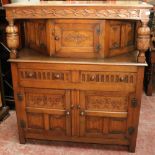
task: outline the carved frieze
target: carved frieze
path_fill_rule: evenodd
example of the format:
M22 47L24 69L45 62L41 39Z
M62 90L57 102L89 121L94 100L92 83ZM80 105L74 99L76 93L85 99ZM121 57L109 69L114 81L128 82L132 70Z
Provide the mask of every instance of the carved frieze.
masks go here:
M38 7L30 8L32 7L22 8L16 8L8 9L7 12L7 17L14 18L55 18L92 18L119 19L139 19L141 18L141 14L144 15L145 13L145 18L147 17L147 13L145 12L149 11L145 9L142 11L139 9L127 9L122 8L122 9L111 8L100 7L102 8L83 7L74 6L75 7Z

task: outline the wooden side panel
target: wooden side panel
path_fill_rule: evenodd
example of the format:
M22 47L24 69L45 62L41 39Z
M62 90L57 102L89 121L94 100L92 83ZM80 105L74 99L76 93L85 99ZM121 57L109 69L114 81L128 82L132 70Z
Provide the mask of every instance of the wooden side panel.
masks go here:
M108 32L105 34L107 34L105 38L105 57L109 57L129 52L135 49L135 38L136 26L136 22L130 21L116 21L110 20L112 21L106 21L105 31Z
M46 20L26 20L25 23L25 43L26 47L28 47L38 51L39 52L43 53L44 54L48 54L49 56L49 53L47 45L47 33L48 31L46 27Z

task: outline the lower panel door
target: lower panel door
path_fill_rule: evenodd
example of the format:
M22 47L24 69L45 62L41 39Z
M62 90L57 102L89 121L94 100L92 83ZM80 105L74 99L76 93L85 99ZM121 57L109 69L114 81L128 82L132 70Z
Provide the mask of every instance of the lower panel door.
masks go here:
M40 89L25 89L25 98L26 106L25 104L26 118L26 129L27 133L32 133L37 134L35 133L40 133L40 138L41 136L43 140L45 135L45 139L52 137L62 138L71 135L71 125L70 104L70 91L66 90L60 90Z
M128 127L129 119L129 105L130 97L129 93L125 92L113 92L93 91L81 91L80 96L80 108L81 106L80 113L80 120L79 124L80 128L80 136L82 137L93 138L110 139L122 139L122 140L126 139Z

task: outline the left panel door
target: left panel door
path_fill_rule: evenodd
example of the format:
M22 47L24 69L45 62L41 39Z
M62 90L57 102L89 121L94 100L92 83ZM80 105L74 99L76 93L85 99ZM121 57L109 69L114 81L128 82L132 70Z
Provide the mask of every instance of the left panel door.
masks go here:
M70 101L70 91L68 90L57 90L43 89L39 89L25 88L24 91L24 97L23 110L25 114L25 118L21 123L25 124L25 128L26 136L27 134L30 139L32 134L29 133L40 133L42 137L42 139L44 139L44 135L54 137L66 137L71 136L71 122ZM18 94L18 98L20 101L20 97Z

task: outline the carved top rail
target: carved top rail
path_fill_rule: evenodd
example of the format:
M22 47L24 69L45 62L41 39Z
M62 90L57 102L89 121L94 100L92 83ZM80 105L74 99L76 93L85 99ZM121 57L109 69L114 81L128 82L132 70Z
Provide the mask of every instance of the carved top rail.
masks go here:
M35 3L17 3L9 4L4 6L6 10L6 18L9 19L27 19L29 18L34 19L45 18L43 19L56 18L83 18L90 19L88 18L101 19L123 19L144 20L149 18L150 11L149 13L149 11L152 7L152 5L139 1L41 1L43 2Z

